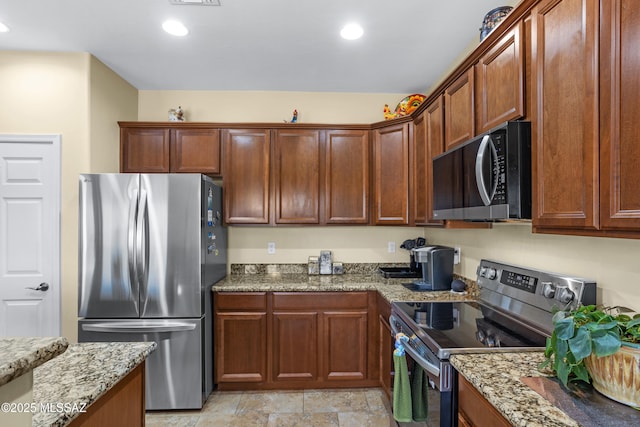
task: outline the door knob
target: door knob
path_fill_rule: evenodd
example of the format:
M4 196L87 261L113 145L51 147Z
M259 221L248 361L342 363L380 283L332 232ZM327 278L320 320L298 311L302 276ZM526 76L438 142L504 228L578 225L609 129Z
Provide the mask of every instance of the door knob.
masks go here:
M33 287L28 287L25 289L29 289L39 291L47 291L49 288L49 284L45 282L42 283L38 285L39 286L35 288Z

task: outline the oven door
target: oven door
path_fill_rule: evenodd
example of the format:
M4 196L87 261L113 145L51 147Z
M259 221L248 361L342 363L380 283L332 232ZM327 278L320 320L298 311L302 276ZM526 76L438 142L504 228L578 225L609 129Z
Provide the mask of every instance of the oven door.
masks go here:
M405 354L415 363L421 366L425 371L429 378L429 384L439 392L439 407L440 427L444 427L457 426L457 373L447 360L441 360L423 343L418 339L410 327L402 320L392 314L389 318L389 321L394 338L399 333L404 333L409 339L408 343L405 347ZM429 402L431 413L434 411L433 403ZM429 418L433 418L431 414Z

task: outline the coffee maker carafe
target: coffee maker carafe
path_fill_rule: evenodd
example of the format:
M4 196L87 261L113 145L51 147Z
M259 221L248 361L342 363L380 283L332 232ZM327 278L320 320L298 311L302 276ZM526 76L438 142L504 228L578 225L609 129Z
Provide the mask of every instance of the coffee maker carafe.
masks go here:
M425 247L412 249L415 262L421 266L422 274L422 279L413 282L411 288L415 290L431 290L435 291L444 290L450 290L453 277L454 248L443 246L429 246Z

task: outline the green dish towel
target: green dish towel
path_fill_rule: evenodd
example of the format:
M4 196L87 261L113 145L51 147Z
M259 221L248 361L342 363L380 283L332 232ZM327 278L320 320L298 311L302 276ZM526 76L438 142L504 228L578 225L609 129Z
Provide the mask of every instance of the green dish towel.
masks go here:
M412 422L412 410L411 387L409 380L407 364L406 359L404 355L397 355L394 351L394 357L393 355L395 373L393 395L393 415L395 420L399 422Z
M413 368L411 380L411 387L412 409L413 421L418 422L423 422L427 420L428 412L428 400L429 382L428 377L421 366L416 363Z

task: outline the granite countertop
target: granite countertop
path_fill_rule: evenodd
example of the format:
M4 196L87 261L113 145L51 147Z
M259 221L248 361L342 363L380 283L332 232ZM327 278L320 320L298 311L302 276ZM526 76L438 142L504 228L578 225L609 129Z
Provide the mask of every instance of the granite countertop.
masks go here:
M30 371L62 353L66 350L69 344L65 338L59 337L17 337L13 338L4 338L0 339L0 386L8 383L18 377Z
M544 359L544 352L526 352L514 353L492 352L491 353L450 355L450 362L462 376L466 379L509 421L516 426L538 426L542 427L561 426L566 427L579 425L578 423L521 381L520 377L539 377L550 376L550 373L539 372L538 366Z
M456 293L449 291L433 291L419 292L410 290L401 285L417 279L386 279L380 273L360 274L326 275L309 275L305 273L263 273L261 274L232 274L214 285L212 289L215 292L319 292L342 291L378 291L388 302L403 301L468 301L477 299L477 290L474 286L474 282L467 280L469 292L463 293Z
M37 404L64 404L64 411L42 412L38 411L33 414L33 427L64 426L81 413L77 410L88 407L141 363L157 346L155 342L121 343L83 343L70 345L66 352L34 370L33 402Z

